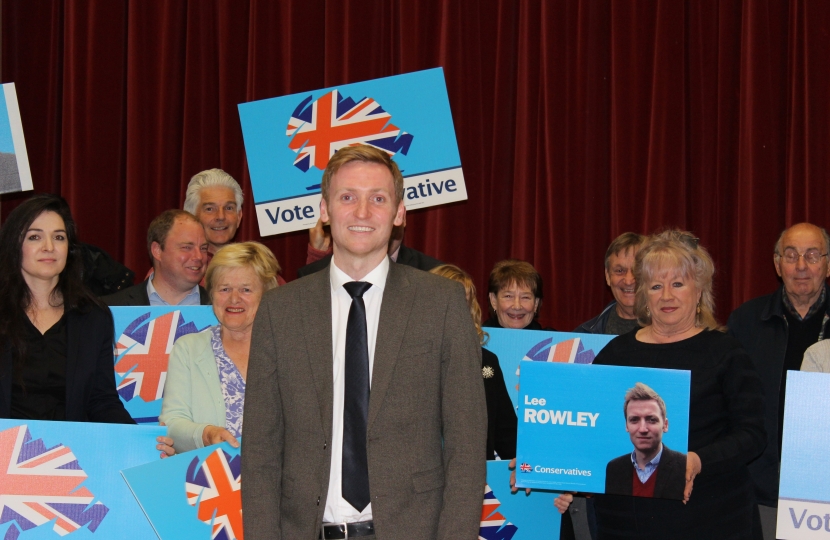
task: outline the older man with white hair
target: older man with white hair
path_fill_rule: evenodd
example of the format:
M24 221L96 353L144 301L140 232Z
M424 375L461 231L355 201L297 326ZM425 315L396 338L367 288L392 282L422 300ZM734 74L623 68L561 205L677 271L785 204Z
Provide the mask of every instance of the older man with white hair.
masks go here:
M196 216L204 228L209 247L209 260L220 247L232 242L235 236L243 215L242 209L244 197L242 189L234 178L221 169L215 168L200 172L193 176L188 185L183 209Z

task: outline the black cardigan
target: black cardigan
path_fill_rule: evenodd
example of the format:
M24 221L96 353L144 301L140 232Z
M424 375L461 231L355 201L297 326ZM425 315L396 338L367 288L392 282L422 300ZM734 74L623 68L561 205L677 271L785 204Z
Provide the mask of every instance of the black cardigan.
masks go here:
M482 368L488 417L487 444L487 460L494 460L494 452L498 453L501 459L513 459L516 455L517 423L516 412L507 390L502 371L499 364L498 357L487 349L482 348Z

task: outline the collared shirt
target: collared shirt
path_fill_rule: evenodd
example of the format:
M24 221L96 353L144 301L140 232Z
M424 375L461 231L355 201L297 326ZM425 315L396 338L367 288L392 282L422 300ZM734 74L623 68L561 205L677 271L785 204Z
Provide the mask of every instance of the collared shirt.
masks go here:
M331 299L332 313L333 375L333 407L331 469L326 506L324 512L323 521L329 523L366 521L372 519L371 503L361 512L353 508L342 496L342 454L345 381L344 377L345 359L346 329L352 298L342 285L354 280L336 266L333 259L330 266ZM370 384L371 388L375 348L382 299L390 264L389 257L384 257L383 261L373 270L361 280L373 284L363 295L366 313Z
M154 274L151 274L147 281L147 290L150 306L169 306L171 305L160 296L153 285ZM183 306L196 306L200 305L200 295L199 286L198 284L176 305Z
M644 469L640 469L636 460L636 451L632 451L631 457L632 463L641 483L645 484L657 468L661 459L663 448L661 443L661 448L655 457L645 465Z
M787 294L786 290L783 291L782 298L784 306L788 313L799 320L805 320L810 318L824 308L826 296L826 288L822 286L821 292L819 297L815 303L811 305L808 311L804 317L800 315L793 305Z

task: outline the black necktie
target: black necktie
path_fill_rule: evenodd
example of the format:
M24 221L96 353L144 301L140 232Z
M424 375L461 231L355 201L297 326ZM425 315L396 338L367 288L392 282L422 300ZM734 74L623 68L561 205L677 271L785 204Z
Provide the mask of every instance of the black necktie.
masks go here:
M352 298L347 324L345 352L345 383L342 454L342 497L360 512L370 503L367 450L366 446L368 409L370 389L368 344L365 306L362 296L373 284L355 281L343 285Z

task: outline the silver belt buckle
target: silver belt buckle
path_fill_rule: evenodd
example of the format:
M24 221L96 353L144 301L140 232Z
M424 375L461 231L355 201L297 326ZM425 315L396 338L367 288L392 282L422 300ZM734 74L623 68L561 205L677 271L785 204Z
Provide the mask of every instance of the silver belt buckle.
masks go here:
M349 536L348 531L348 523L344 522L337 523L321 523L321 535L322 539L326 539L325 528L328 527L337 527L339 530L342 526L342 531L344 535L344 539L348 540Z

